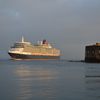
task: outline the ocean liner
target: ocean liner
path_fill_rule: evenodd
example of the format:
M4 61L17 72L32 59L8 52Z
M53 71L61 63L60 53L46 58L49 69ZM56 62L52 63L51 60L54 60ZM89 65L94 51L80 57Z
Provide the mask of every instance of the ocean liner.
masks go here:
M60 50L57 49L51 46L50 42L49 44L47 40L39 41L38 42L38 43L33 45L29 42L24 41L24 37L22 37L22 41L20 42L18 42L14 43L14 44L8 52L8 53L11 57L11 58L16 60L27 59L39 60L54 59L59 59L60 57Z
M85 62L94 62L92 63L96 62L99 62L100 64L100 43L96 43L96 44L86 46L85 51Z

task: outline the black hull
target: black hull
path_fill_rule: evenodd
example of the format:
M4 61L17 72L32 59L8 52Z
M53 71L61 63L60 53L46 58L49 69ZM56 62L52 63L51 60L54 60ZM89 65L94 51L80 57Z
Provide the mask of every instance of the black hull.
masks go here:
M8 53L11 57L13 59L19 59L28 60L26 59L35 60L47 60L52 59L50 60L55 59L53 60L57 59L60 59L60 56L49 56L35 55L28 55L20 54L12 53Z

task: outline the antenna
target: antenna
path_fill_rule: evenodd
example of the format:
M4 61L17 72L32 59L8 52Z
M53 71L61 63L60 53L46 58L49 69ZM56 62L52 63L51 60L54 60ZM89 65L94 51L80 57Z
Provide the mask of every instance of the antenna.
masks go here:
M22 35L22 42L24 42L24 37Z

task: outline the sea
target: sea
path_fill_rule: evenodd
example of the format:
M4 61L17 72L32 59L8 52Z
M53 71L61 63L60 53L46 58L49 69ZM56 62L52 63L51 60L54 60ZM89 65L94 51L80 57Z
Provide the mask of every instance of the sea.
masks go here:
M21 60L17 61L9 59L1 59L0 62L0 100L100 100L100 64L98 63L87 63L79 61L75 61L59 60L34 60L36 61L32 60L28 61L29 60Z

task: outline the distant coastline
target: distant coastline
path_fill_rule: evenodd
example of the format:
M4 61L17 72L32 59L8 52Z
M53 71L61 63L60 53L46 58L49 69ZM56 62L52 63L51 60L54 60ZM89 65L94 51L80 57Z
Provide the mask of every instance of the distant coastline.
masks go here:
M83 60L68 60L68 62L86 62Z

